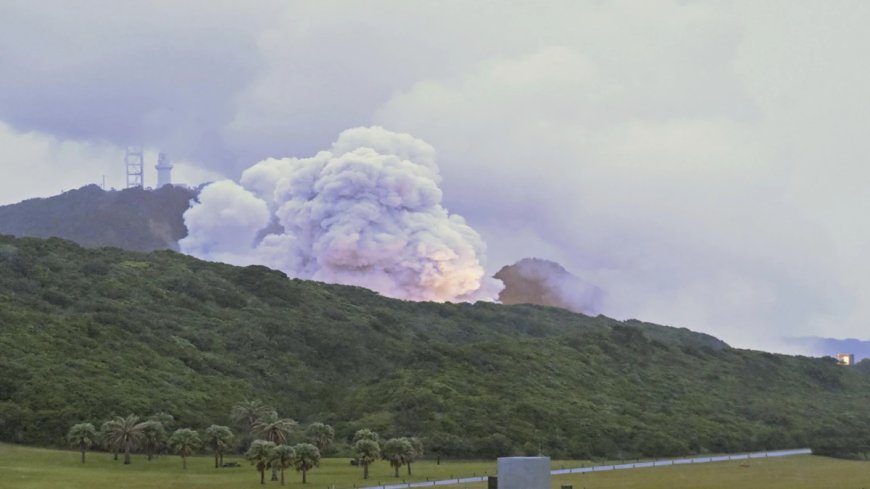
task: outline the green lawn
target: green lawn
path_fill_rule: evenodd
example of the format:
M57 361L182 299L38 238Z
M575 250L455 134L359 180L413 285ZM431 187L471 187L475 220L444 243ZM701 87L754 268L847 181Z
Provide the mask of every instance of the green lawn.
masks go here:
M189 458L187 471L182 470L178 456L165 456L148 463L141 454L134 457L133 464L126 466L104 453L89 453L87 465L80 465L78 452L42 449L0 444L0 489L114 489L118 488L143 489L229 489L260 488L257 472L239 457L225 457L225 461L239 461L243 467L215 470L211 456ZM831 487L839 489L870 489L870 462L854 462L811 456L793 457L652 468L553 477L553 488L571 484L576 489L820 489ZM296 471L286 473L287 488L346 489L361 486L395 482L391 467L381 460L372 466L370 481L362 481L361 468L350 466L347 459L325 459L320 468L309 472L309 484L303 487ZM494 473L495 462L469 461L446 461L439 465L430 460L414 464L415 480L441 479ZM588 465L589 462L554 461L553 467ZM468 484L456 489L483 489L486 484ZM278 484L266 482L271 488Z
M142 455L134 455L132 464L126 466L113 460L110 454L88 452L86 465L80 464L80 452L42 449L0 444L0 489L188 489L228 489L259 488L259 474L240 456L225 456L225 462L236 461L242 464L240 468L214 469L214 459L208 455L188 458L188 469L183 472L179 456L163 456L150 462ZM348 458L322 460L321 466L309 472L307 485L301 485L301 475L292 470L285 472L288 488L324 489L328 488L343 489L383 483L394 483L393 470L386 461L378 461L370 467L369 481L362 480L362 467L350 466ZM474 461L445 461L439 466L433 461L422 461L413 465L414 480L438 479L494 473L496 462ZM404 467L399 481L408 479Z

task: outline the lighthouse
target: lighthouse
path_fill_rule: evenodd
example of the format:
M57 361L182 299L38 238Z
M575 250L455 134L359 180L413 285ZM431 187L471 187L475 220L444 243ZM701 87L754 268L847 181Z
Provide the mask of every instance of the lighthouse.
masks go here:
M157 184L156 188L161 188L167 185L171 185L171 171L173 167L169 160L168 156L164 153L159 153L158 158L158 162L155 167L157 171Z

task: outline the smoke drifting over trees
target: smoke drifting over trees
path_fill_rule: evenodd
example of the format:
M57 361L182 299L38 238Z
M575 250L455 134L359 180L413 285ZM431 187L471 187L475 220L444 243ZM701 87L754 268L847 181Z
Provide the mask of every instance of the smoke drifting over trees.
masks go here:
M236 264L260 264L281 270L293 277L367 287L388 296L405 299L445 301L495 299L502 285L484 273L485 243L460 215L450 214L441 204L440 179L433 146L409 135L391 132L379 127L344 130L329 151L322 151L309 158L265 159L243 172L240 184L225 180L206 187L184 218L190 234L180 242L181 250L197 257Z

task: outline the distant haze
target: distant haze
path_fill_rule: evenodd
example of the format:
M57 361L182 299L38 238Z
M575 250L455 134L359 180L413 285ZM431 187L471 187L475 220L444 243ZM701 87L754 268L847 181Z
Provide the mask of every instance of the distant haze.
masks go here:
M853 1L529 1L307 1L65 2L51 1L0 3L0 204L107 180L110 186L121 186L123 146L141 142L149 152L146 181L153 185L156 151L166 151L176 164L175 177L190 184L227 178L239 185L243 170L269 158L314 158L348 128L377 126L427 142L438 155L440 207L476 233L472 248L486 247L485 275L527 256L552 260L604 291L600 312L619 318L636 318L709 332L736 346L763 347L784 336L865 337L870 310L869 194L870 60L870 3Z

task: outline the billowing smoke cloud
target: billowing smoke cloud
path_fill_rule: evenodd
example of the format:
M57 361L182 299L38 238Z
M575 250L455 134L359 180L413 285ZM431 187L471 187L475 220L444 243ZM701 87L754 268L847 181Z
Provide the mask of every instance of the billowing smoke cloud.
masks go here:
M537 304L564 308L573 311L591 315L600 313L603 291L599 288L570 273L557 263L547 260L528 258L503 268L494 276L505 284L505 288L501 291L499 298L503 304Z
M322 151L310 158L266 159L243 172L240 185L226 180L207 186L184 217L190 235L179 243L183 252L206 259L237 264L258 263L282 270L293 277L368 287L390 297L414 300L454 301L495 299L502 285L486 275L484 267L485 245L479 235L458 215L451 215L441 204L440 180L433 147L409 135L390 132L380 127L345 130L328 151Z

